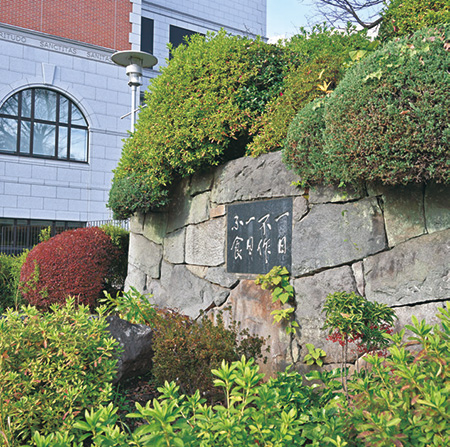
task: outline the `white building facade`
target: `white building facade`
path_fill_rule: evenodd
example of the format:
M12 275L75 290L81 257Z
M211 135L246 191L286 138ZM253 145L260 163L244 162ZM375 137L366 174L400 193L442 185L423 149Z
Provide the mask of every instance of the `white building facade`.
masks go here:
M110 212L106 206L112 176L121 154L121 147L130 127L130 116L122 117L130 112L130 93L124 69L111 63L111 55L117 50L141 50L153 53L160 60L156 67L144 71L144 89L152 78L158 75L158 69L169 56L167 43L179 44L185 35L225 29L234 34L266 35L266 0L230 1L226 2L207 0L173 0L165 1L121 0L130 3L127 24L128 44L112 48L94 43L97 30L93 29L87 31L88 38L69 38L83 25L74 20L72 35L70 29L61 36L53 32L42 32L38 25L17 26L22 21L12 8L8 14L0 12L0 227L7 225L41 225L51 222L67 227L81 226L88 222L110 219ZM17 8L27 8L27 1L17 1ZM73 3L66 1L68 15ZM97 3L86 1L86 9ZM118 40L114 29L114 43Z

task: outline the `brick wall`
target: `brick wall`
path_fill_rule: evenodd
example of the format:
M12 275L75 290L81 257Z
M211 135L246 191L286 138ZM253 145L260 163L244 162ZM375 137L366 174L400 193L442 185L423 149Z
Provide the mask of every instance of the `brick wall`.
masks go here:
M129 17L132 7L131 0L5 0L1 0L0 15L0 22L17 26L100 46L117 50L123 50L130 49L129 38L131 27Z

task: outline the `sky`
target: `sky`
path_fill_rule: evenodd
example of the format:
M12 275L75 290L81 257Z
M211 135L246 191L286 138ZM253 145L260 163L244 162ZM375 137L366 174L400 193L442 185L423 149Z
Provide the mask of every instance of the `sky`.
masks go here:
M298 29L303 26L306 27L308 24L308 19L311 19L314 15L314 6L312 5L312 1L304 0L267 0L267 34L270 42L276 41L279 38L288 38L295 34Z

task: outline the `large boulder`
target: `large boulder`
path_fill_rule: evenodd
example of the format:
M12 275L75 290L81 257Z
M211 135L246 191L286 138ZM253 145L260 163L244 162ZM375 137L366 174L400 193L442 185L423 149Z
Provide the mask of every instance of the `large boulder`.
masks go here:
M145 325L137 324L133 324L116 316L107 316L108 325L108 330L113 338L119 342L122 349L121 354L118 359L117 372L114 382L116 383L130 378L145 374L151 371L153 354L152 344L153 340L153 332L151 328Z

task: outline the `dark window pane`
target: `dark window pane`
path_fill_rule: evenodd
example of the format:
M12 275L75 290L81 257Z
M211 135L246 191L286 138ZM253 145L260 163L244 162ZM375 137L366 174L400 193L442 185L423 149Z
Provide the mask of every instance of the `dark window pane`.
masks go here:
M0 150L8 152L16 152L17 146L17 132L18 120L14 119L6 118L0 118Z
M21 116L30 118L31 116L31 106L32 90L31 89L22 91L22 103Z
M49 156L51 157L55 155L55 141L56 129L55 125L35 123L34 127L33 138L33 153L37 155Z
M173 46L174 49L178 47L181 44L186 43L185 38L185 37L189 37L195 34L199 34L204 36L204 34L193 31L172 25L170 25L169 41ZM171 60L172 56L170 53L170 58Z
M82 129L71 128L70 155L70 159L78 161L87 161L87 130Z
M56 92L48 90L40 89L35 89L35 119L39 119L44 120L56 122Z
M141 20L141 51L147 52L153 54L154 27L154 21L151 19L142 17Z
M21 126L20 147L20 153L24 153L29 154L30 152L30 144L31 126L31 122L22 120L21 122Z
M4 103L0 109L0 113L9 115L18 116L18 104L19 94L16 94L11 97Z
M60 96L60 106L59 117L59 121L63 123L68 123L68 122L69 100L63 96Z
M68 129L65 127L60 126L59 129L58 153L58 158L67 158L68 141L67 137L68 133Z
M82 114L78 108L73 104L72 105L72 112L71 123L77 125L83 126L87 126L87 124Z

